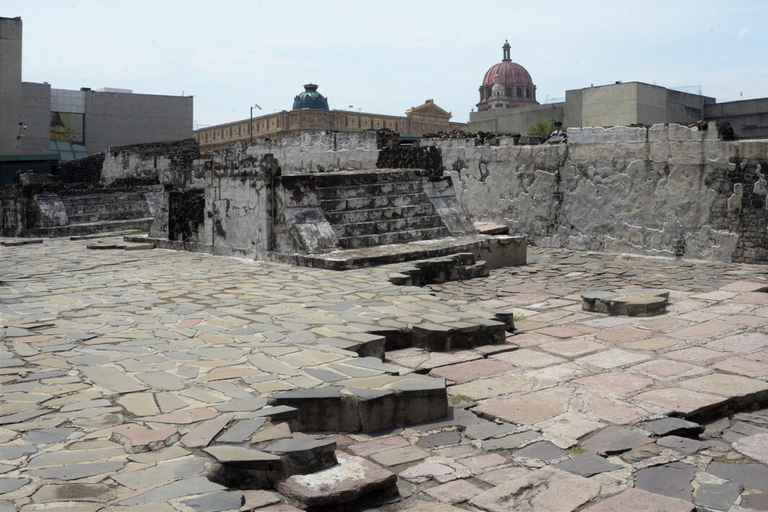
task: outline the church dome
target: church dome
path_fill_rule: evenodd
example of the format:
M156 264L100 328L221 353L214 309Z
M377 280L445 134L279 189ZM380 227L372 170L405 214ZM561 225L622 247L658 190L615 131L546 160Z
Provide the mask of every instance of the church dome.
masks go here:
M312 84L306 84L304 87L304 91L295 96L292 110L305 109L316 109L329 110L327 99L321 94L317 92L318 85Z
M503 47L503 61L494 65L485 73L482 84L479 89L481 102L476 105L480 111L529 105L537 105L535 94L536 88L528 71L522 65L512 62L510 55L510 44L506 41Z
M495 76L499 75L499 80L502 84L507 83L523 84L528 85L534 85L531 77L527 70L522 66L509 60L505 60L490 68L486 73L483 80L483 85L489 85L493 86L495 82Z

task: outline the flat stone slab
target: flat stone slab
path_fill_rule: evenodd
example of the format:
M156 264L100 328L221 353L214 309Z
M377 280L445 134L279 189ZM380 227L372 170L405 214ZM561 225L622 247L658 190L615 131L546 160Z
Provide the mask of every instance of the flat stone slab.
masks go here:
M206 477L195 477L193 478L183 479L162 486L117 503L118 506L135 506L158 502L164 502L172 499L209 492L227 490L224 486L210 482Z
M657 445L663 447L675 450L676 451L687 454L693 454L708 447L706 444L699 441L678 436L666 436L657 440Z
M663 314L668 304L669 290L657 290L628 288L605 291L595 291L582 294L582 309L591 312L606 313L612 316L618 316L645 317Z
M583 453L572 458L554 465L553 467L587 478L600 473L621 469L623 466L611 463L604 458L594 454L588 453Z
M69 481L118 471L125 466L126 461L109 461L105 462L100 462L80 464L70 464L30 470L27 474L37 477L47 479Z
M652 442L650 438L638 432L626 428L611 426L604 429L582 442L582 446L587 450L602 455L609 455L621 453Z
M764 492L768 492L768 468L760 464L740 464L736 463L732 464L716 462L712 462L707 468L707 473L728 480L742 484L746 488L759 490Z
M59 502L91 502L104 503L112 500L117 497L117 493L106 484L96 483L67 483L63 484L49 484L41 486L32 496L32 501L36 503Z
M693 512L697 509L691 502L684 500L665 496L645 491L640 489L631 488L619 494L606 499L599 503L585 509L584 512L612 512L623 511L644 512Z
M330 468L308 475L297 475L278 482L275 487L277 491L286 496L300 502L309 507L329 507L353 502L370 495L391 495L397 492L397 475L382 468L362 458L339 452L337 456L338 464Z
M716 510L728 510L744 489L743 485L733 482L728 482L723 484L700 484L696 490L694 496L694 503L698 506Z
M255 469L270 470L282 468L282 460L279 456L259 450L239 446L225 445L216 445L203 450L222 464L233 467L248 469Z
M744 455L764 464L768 464L768 434L764 433L758 433L758 434L747 436L740 439L733 443L733 448Z
M241 492L222 492L185 500L181 500L184 504L199 512L218 512L230 510L238 510L245 504L245 495Z
M693 487L691 483L696 474L697 468L693 466L680 462L673 462L671 463L639 470L635 475L635 487L641 489L654 493L689 501L693 500Z
M569 512L577 509L597 496L601 488L600 484L592 480L550 467L545 467L513 480L495 487L482 493L470 500L471 505L489 512L504 512L512 510L519 512L537 512L545 510Z
M539 441L529 445L522 449L516 451L511 454L515 457L522 457L536 459L546 461L550 461L563 458L571 454L569 452L558 447L548 441Z

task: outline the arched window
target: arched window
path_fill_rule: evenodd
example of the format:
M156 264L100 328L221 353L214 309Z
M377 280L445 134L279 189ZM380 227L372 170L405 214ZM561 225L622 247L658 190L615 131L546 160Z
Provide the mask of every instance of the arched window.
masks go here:
M517 97L520 98L522 97L522 91L520 87L517 87Z

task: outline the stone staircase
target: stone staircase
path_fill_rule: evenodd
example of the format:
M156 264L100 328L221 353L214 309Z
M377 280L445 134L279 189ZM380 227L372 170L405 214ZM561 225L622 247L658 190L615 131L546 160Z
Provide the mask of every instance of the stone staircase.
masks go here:
M82 235L103 232L131 230L149 230L154 219L151 203L162 196L162 186L148 186L125 190L110 191L78 190L68 191L47 197L45 201L37 201L43 217L56 218L56 222L46 222L44 226L31 229L33 236L52 237Z
M417 170L385 173L359 173L353 176L345 176L342 181L334 175L322 180L317 189L320 206L335 233L342 248L349 249L410 242L417 240L428 240L452 236L423 188L424 179Z

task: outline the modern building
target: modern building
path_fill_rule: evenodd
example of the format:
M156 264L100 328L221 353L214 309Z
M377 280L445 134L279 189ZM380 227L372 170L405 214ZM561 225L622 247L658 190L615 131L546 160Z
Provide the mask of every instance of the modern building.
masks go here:
M135 94L130 90L109 88L94 90L84 87L79 90L54 89L47 83L22 82L22 18L0 18L0 123L0 139L1 185L20 168L29 168L35 162L47 162L47 168L57 161L65 161L104 151L111 146L179 140L192 137L193 119L193 98L189 96L170 96Z
M318 85L308 83L301 92L294 97L292 110L284 111L234 122L202 128L194 131L194 137L199 143L201 152L209 152L224 148L232 143L250 141L257 138L278 138L286 133L307 130L327 130L345 132L361 131L371 129L389 129L399 133L403 137L416 137L431 133L446 132L456 130L466 131L468 124L450 122L452 114L435 104L432 99L426 100L424 104L408 109L403 116L395 116L357 112L349 110L330 110L327 98L318 92Z
M768 98L718 103L715 98L640 82L621 82L566 91L565 101L540 105L535 100L535 86L527 70L509 59L509 44L505 42L503 60L489 69L483 78L477 112L470 113L469 132L526 133L539 121L561 120L566 127L615 126L622 125L672 123L688 124L700 121L728 121L740 138L768 138Z

